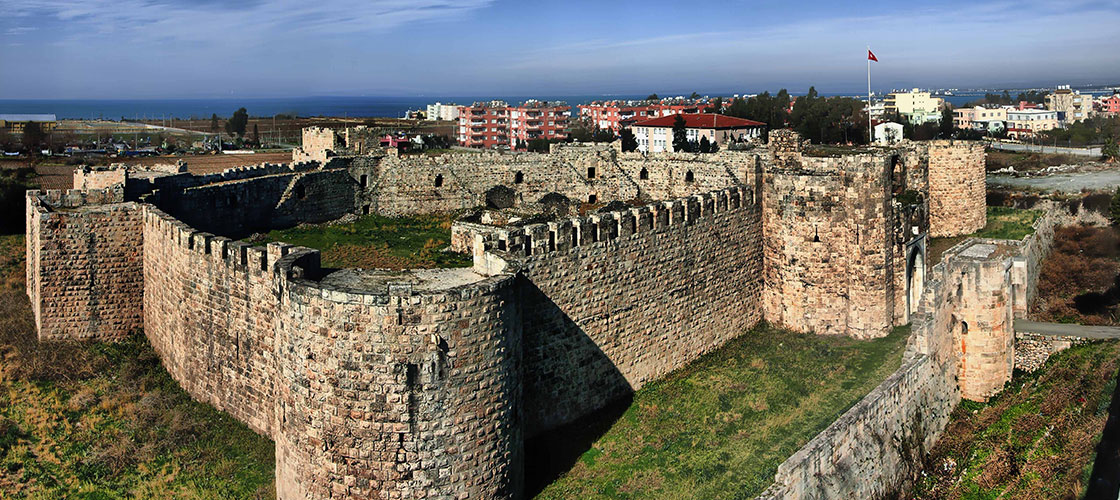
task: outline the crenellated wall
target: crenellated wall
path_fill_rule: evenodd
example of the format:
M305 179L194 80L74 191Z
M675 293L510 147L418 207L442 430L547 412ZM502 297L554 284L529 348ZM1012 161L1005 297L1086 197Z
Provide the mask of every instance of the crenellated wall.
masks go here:
M388 282L385 289L357 292L335 288L310 278L320 273L317 251L279 244L255 247L197 231L150 206L145 206L144 222L145 332L169 371L189 394L226 412L276 441L278 498L375 497L438 497L464 493L483 498L515 497L521 486L520 353L520 326L509 276L487 278L446 289L414 291L407 282Z
M518 498L522 493L523 439L582 417L722 345L764 318L797 329L867 338L883 335L894 325L912 321L915 327L902 369L781 467L773 495L879 496L912 471L913 459L932 444L961 394L956 377L971 395L993 386L971 375L991 371L972 362L1002 356L999 315L1014 310L1018 294L1030 294L1031 241L1025 258L995 253L969 260L962 245L926 277L924 254L934 194L925 171L928 153L917 145L836 157L806 156L796 135L776 133L769 148L708 154L639 155L596 146L556 147L552 155L495 153L402 158L390 155L324 158L324 164L266 165L203 176L172 172L125 178L125 184L109 191L34 193L28 197L28 290L43 339L86 337L118 338L141 326L172 376L194 397L222 409L275 441L278 498ZM412 214L481 206L487 190L500 184L514 190L516 204L531 208L547 193L559 192L575 202L644 201L634 207L523 225L455 224L451 246L474 253L474 269L401 272L320 269L318 251L279 244L255 247L229 239L272 228L334 219L348 213ZM953 329L966 320L988 329L994 342L953 337ZM1025 285L1000 296L997 281ZM312 130L311 143L339 137Z
M732 188L630 209L571 218L492 233L476 233L481 238L493 238L476 252L477 271L486 273L485 258L477 252L489 251L505 257L519 278L518 288L525 341L525 395L526 432L530 435L568 422L596 410L712 350L749 329L761 319L762 259L761 210L752 192Z

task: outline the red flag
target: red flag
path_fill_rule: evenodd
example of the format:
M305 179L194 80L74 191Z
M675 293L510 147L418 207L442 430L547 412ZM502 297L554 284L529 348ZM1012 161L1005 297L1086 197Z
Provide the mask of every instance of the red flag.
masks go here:
M869 50L868 51L868 60L878 62L878 60L874 54Z

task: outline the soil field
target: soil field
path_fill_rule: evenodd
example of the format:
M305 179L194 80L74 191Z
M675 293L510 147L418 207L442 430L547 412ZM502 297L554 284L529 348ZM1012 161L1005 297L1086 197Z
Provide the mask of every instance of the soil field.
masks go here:
M105 159L107 163L118 162L130 165L148 165L174 163L180 160L186 161L190 172L198 174L214 173L231 168L256 165L264 163L291 163L291 152L276 152L239 155L190 155L121 159L111 158ZM78 166L49 162L39 162L34 167L36 175L35 182L43 189L71 189L73 185L73 171ZM0 169L11 169L26 168L30 163L25 159L0 161Z
M291 163L291 152L275 152L238 155L221 154L217 155L190 155L135 158L120 162L132 165L149 165L174 163L181 159L186 162L190 172L198 174L212 173L235 167L258 165L264 163Z

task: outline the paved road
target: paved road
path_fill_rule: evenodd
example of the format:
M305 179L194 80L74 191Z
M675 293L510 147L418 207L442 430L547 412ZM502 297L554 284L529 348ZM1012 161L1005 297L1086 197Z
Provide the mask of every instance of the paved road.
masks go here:
M1068 336L1095 339L1120 339L1120 327L1100 326L1091 326L1074 324L1045 323L1019 319L1014 319L1014 332L1032 333L1045 335Z
M1062 154L1084 156L1097 157L1101 156L1101 147L1078 148L1049 146L1026 144L1012 143L993 142L989 144L991 148L1003 150L1056 154Z

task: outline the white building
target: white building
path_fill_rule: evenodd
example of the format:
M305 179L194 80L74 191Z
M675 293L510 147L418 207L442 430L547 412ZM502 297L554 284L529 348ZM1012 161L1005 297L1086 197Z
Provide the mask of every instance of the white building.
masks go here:
M673 125L679 115L685 120L687 140L697 142L706 137L710 143L718 145L722 147L731 142L752 140L760 136L766 124L760 122L716 114L683 114L662 117L635 123L632 128L638 144L638 150L642 152L673 152Z
M888 145L896 143L903 139L903 125L892 122L885 122L879 124L874 127L873 131L876 144L883 145Z
M436 103L427 105L426 114L426 120L437 120L454 121L458 120L459 114L459 109L458 105L451 103L444 104L436 101Z

